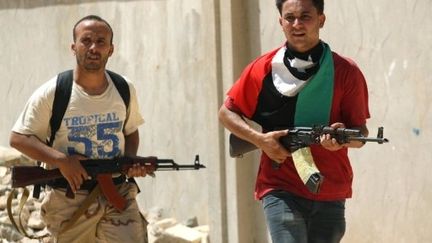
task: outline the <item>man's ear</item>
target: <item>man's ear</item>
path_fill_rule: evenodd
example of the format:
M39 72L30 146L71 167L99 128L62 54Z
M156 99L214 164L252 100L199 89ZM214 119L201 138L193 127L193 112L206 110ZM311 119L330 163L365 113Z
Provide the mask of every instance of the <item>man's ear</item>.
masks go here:
M113 54L114 50L114 46L112 43L111 46L109 53L109 57L110 56Z
M71 46L71 51L72 51L75 56L76 54L76 48L75 43L72 43Z
M320 29L321 28L324 26L326 18L325 14L323 14L319 16L320 25Z

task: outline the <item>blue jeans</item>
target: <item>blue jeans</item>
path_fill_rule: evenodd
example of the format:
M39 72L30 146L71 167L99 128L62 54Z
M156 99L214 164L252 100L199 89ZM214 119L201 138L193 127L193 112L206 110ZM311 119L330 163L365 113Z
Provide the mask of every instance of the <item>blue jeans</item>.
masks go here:
M305 199L283 191L275 191L266 195L262 200L265 215L268 227L273 243L336 243L341 241L345 231L345 200L337 201L316 201Z

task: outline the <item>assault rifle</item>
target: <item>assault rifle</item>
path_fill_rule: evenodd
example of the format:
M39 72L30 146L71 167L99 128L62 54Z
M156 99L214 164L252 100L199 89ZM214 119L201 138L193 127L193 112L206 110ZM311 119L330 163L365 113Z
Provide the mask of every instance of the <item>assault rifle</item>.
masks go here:
M359 129L335 128L327 126L315 126L313 127L300 127L277 129L278 130L288 129L288 134L280 138L280 143L293 154L298 150L309 146L313 144L320 144L320 136L326 134L330 134L331 137L336 139L339 144L343 144L352 141L359 141L364 143L369 142L375 142L379 144L387 143L389 140L383 137L383 127L379 127L377 137L364 137ZM320 185L321 185L324 178L314 163L312 159L308 161L302 161L299 163L294 163L299 174L299 175L306 186L312 193L318 193ZM253 144L241 139L233 134L230 134L230 146L229 151L231 157L240 157L244 154L257 149L257 147ZM276 168L280 165L273 161L274 166ZM304 154L306 152L300 151Z
M111 159L91 159L79 161L92 179L96 179L103 194L112 205L120 211L122 211L126 205L126 201L116 190L113 181L112 174L120 173L125 174L135 163L145 167L148 174L154 176L154 171L191 170L196 170L206 168L204 165L200 164L199 155L196 155L194 163L189 165L180 165L169 159L159 159L153 156L147 157L133 156L135 157L122 157ZM59 169L46 170L38 166L16 166L12 168L12 187L14 188L37 184L42 185L48 184L57 179L64 178ZM68 187L67 196L72 197L74 196Z

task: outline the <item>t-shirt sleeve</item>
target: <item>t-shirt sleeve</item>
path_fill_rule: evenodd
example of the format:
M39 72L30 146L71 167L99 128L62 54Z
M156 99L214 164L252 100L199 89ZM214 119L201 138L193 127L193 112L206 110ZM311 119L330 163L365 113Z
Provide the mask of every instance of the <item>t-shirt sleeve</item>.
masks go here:
M130 92L130 96L129 113L128 118L127 118L124 131L125 135L128 135L136 131L140 125L144 123L143 115L142 117L139 107L138 99L136 94L136 90L134 86L131 82L128 81L129 88Z
M342 102L341 103L341 107L343 119L348 127L353 127L360 126L366 124L366 119L370 118L370 115L368 101L368 90L366 81L364 76L361 71L355 63L351 63L351 68L347 72L347 77L345 85L345 90Z
M30 135L34 135L40 139L43 143L47 140L50 130L49 121L51 114L52 103L54 98L55 87L55 83L56 77L38 88L32 95L27 102L24 109L15 123L12 129L12 131L22 134Z
M241 114L250 119L254 115L259 96L262 86L262 82L264 78L265 74L265 68L259 61L255 61L247 66L243 71L240 77L234 84L228 92L228 98L225 104L227 108Z

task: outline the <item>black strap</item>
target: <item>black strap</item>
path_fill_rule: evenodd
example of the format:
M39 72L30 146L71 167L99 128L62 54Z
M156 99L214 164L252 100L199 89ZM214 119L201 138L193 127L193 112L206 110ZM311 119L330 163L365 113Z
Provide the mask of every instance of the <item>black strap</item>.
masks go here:
M61 122L66 111L67 106L68 106L71 94L73 79L73 70L69 70L59 74L57 78L56 87L52 110L52 114L50 120L51 134L48 143L49 146L52 146L55 138L55 135L59 128L60 128Z
M129 107L130 99L130 93L129 86L125 79L120 75L111 71L107 70L106 70L114 84L123 100L126 107L126 111Z

